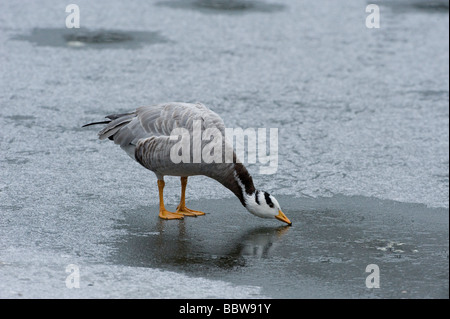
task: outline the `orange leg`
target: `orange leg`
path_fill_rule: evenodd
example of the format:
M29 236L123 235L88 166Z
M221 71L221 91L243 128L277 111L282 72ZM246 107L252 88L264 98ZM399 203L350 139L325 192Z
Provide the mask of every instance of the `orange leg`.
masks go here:
M158 180L157 183L158 183L159 195L160 206L159 211L159 217L163 219L183 219L184 215L180 213L167 211L165 208L163 197L163 191L165 184L166 183L162 180Z
M205 215L205 213L200 211L192 210L186 207L185 202L185 192L187 184L187 177L181 177L181 187L182 185L181 194L181 199L176 212L181 214L185 216L191 216L195 217L198 216Z

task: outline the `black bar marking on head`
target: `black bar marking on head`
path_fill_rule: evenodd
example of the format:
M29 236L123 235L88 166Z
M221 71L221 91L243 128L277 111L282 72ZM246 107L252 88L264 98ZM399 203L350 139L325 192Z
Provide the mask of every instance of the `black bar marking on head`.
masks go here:
M269 207L273 208L274 206L273 202L271 201L270 196L267 192L264 192L264 194L266 202L269 206Z

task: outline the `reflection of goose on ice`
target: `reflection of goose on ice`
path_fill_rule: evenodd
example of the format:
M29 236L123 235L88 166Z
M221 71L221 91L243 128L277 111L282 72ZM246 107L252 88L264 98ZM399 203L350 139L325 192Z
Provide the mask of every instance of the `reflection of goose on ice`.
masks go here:
M286 234L289 229L289 226L283 226L276 229L265 227L255 229L249 233L245 235L242 239L242 246L240 252L241 256L251 256L259 258L266 257L270 256L276 247L278 246L277 242L281 239L282 236Z

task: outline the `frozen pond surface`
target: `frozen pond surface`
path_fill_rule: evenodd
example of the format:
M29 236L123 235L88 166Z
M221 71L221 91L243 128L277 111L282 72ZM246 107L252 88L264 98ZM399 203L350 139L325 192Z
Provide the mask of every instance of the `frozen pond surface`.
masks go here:
M285 298L324 297L375 298L405 297L409 298L448 297L449 78L448 1L381 1L381 29L366 29L365 1L230 1L199 0L193 1L101 2L77 1L81 11L81 29L66 30L64 6L55 0L23 5L13 2L3 4L0 13L0 229L0 297L154 297ZM249 215L230 192L212 180L201 177L192 178L188 187L188 204L209 214L198 218L167 222L158 220L156 177L128 159L126 154L111 143L97 140L96 128L81 129L81 125L109 114L164 101L201 101L222 116L229 127L279 128L279 165L276 175L258 175L258 165L247 165L258 187L275 195L294 226L287 227ZM365 266L376 263L380 268L381 289L365 288ZM66 289L66 265L79 264L81 289ZM179 179L166 178L166 203L175 206L179 195Z

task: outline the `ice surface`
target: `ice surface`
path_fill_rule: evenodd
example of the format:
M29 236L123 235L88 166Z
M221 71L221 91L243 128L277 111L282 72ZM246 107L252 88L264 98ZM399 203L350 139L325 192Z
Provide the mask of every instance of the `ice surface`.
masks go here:
M96 127L81 129L84 123L101 119L107 114L130 111L139 106L168 101L202 102L221 115L228 127L279 128L279 165L276 175L260 175L257 165L248 165L257 187L296 202L286 213L288 217L312 199L319 207L324 197L350 199L361 195L361 219L371 199L399 203L400 211L414 207L427 216L432 212L426 207L439 208L439 216L448 215L449 187L449 76L448 5L424 6L422 1L381 1L381 29L366 29L365 1L235 1L224 7L224 1L77 1L81 14L80 31L65 29L65 6L58 1L47 0L34 3L4 2L0 11L0 253L0 274L9 298L20 292L25 297L39 296L39 283L28 291L23 281L13 279L21 273L32 271L32 259L41 278L43 296L58 296L59 290L52 292L47 287L61 284L60 275L55 275L66 262L60 254L81 258L92 279L91 296L109 296L93 281L97 274L113 269L126 277L149 275L162 285L166 277L162 270L169 266L163 262L146 264L151 270L110 259L118 245L115 240L129 235L131 230L120 225L129 218L129 211L140 213L157 203L156 179L110 142L98 141ZM211 199L225 199L219 211L228 213L227 206L236 203L230 192L214 181L198 176L190 180L187 198L207 202ZM223 273L215 273L199 285L198 296L205 297L210 286L223 287L212 292L214 296L232 297L240 288L222 281ZM316 264L343 265L347 257L309 251L306 260ZM405 242L403 238L387 238L375 237L368 245L376 251ZM166 179L166 202L175 206L179 195L179 180ZM242 291L245 296L258 295L261 284L255 278ZM431 252L437 258L448 258L448 226L441 252ZM138 279L123 280L120 291L137 289ZM313 287L316 279L301 277L300 281ZM180 274L186 289L194 282ZM249 215L250 224L266 223ZM273 260L261 263L260 275ZM214 226L226 229L228 218ZM212 248L203 253L209 256L219 254ZM174 296L170 289L161 288L165 296ZM112 296L121 296L119 290L109 289ZM400 220L391 231L402 229ZM110 286L110 276L100 279ZM245 215L243 208L238 205L234 209ZM159 232L150 225L147 232ZM326 294L326 288L314 292ZM160 296L150 291L146 296Z
M134 299L145 298L234 298L268 298L260 293L261 287L234 285L218 280L210 280L199 277L191 277L173 272L149 268L86 263L79 257L65 254L41 253L37 255L31 251L12 249L0 252L0 272L2 280L0 282L0 298L99 298L130 298ZM79 280L71 281L72 266L78 267ZM77 287L73 286L76 281ZM4 259L3 255L8 255Z

